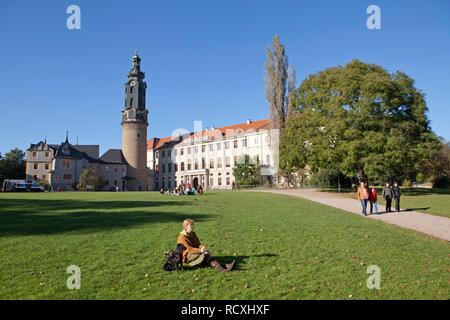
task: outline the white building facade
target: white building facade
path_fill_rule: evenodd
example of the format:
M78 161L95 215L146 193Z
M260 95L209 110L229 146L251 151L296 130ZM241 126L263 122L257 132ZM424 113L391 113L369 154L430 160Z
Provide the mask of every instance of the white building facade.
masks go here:
M149 178L149 190L172 190L182 183L189 183L196 188L200 185L204 188L211 189L231 189L234 181L233 168L239 163L254 163L261 167L261 183L267 182L278 173L278 133L269 129L270 121L266 120L253 121L249 120L244 123L218 128L213 128L191 133L162 138L154 138L148 141L147 148L147 162Z

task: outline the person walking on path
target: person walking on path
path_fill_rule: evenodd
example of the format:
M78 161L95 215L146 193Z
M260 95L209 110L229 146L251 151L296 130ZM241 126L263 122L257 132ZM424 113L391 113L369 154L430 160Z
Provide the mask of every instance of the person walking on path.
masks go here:
M393 197L395 200L395 207L397 212L400 212L400 204L401 190L397 183L397 182L394 183L393 192Z
M374 184L372 184L371 187L368 192L369 192L369 195L368 199L370 203L370 214L372 214L374 209L376 214L378 214L377 199L377 192Z
M389 184L390 183L386 183L386 184L382 191L382 195L386 202L386 207L385 211L387 212L391 212L391 208L393 193L392 189Z
M357 196L359 201L361 201L362 208L362 212L366 217L367 215L367 201L369 197L369 195L368 191L364 182L362 182L361 181L360 186L357 191Z

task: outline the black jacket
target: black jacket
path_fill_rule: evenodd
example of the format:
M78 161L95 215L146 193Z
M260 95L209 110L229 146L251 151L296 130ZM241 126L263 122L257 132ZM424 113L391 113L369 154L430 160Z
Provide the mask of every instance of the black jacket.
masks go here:
M393 191L394 198L400 198L401 194L401 190L400 187L396 186L398 187L393 187L392 191Z

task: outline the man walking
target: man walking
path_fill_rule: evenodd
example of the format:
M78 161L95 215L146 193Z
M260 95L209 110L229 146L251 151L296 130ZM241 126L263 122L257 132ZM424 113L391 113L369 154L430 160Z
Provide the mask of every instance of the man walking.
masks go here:
M382 195L386 202L386 207L385 211L387 212L391 212L391 208L393 192L391 187L390 187L389 183L386 183L386 184L382 191Z
M394 184L393 192L393 196L395 200L395 207L397 212L400 212L400 204L401 190L396 181Z

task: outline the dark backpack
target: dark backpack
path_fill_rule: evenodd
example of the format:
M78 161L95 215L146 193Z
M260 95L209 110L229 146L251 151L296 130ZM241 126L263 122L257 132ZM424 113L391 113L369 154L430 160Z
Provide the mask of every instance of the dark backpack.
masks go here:
M178 244L176 249L174 250L170 250L165 253L166 257L165 256L165 261L163 265L163 269L166 271L183 270L182 260L183 256L182 254L183 252L186 248L183 244Z

